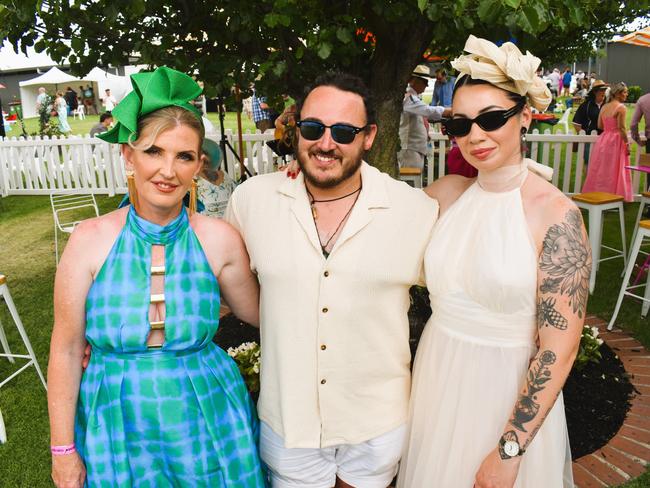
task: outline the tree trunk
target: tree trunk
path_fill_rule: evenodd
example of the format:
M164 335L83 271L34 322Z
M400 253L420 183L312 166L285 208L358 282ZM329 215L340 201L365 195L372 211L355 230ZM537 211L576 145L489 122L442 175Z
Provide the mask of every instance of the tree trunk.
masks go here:
M426 19L421 19L399 30L395 29L389 32L378 33L376 46L371 63L371 71L370 88L373 95L378 125L378 134L367 157L368 162L382 171L396 177L398 173L397 154L399 139L399 126L405 87L412 72L417 65L422 62L422 54L432 40L434 24Z

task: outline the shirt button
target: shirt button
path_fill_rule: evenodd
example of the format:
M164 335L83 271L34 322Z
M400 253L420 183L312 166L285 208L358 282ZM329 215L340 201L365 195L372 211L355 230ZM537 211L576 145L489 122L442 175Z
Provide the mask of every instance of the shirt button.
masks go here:
M327 277L329 276L329 272L328 271L324 271L324 276Z
M327 313L328 312L328 308L326 307L325 306L322 310L323 313Z
M321 384L324 384L322 385L326 384L326 379L322 379L321 382Z
M323 344L323 345L320 346L321 350L323 350L323 351L327 349L327 346Z

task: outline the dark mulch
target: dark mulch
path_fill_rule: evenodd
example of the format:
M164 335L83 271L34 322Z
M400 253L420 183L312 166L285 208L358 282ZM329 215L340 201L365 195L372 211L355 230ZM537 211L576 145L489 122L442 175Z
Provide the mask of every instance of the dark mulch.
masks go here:
M214 338L214 342L226 351L230 347L236 347L245 342L255 341L259 343L260 340L259 329L243 322L232 314L228 314L220 319L219 327L217 333Z
M604 446L620 429L631 406L629 401L633 388L621 362L609 346L603 344L600 348L602 358L599 363L588 363L579 372L575 367L570 373L563 390L568 428L573 459L579 458Z
M563 390L566 414L573 459L586 455L607 444L620 428L630 407L629 399L633 389L622 364L615 353L604 343L601 347L602 360L598 363L589 363L580 371L573 369L570 374ZM411 307L409 311L411 353L414 357L420 336L431 313L427 289L414 287L411 291ZM234 347L246 341L259 341L259 330L243 323L231 314L222 318L215 342L223 348Z

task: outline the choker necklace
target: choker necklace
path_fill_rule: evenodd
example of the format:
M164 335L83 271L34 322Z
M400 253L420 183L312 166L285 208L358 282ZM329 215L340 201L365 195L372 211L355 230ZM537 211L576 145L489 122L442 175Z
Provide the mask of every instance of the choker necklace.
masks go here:
M312 214L317 233L317 235L322 252L326 259L329 257L329 253L326 249L330 243L337 234L348 217L351 213L359 197L362 186L362 184L358 189L352 192L347 195L329 200L319 200L321 201L312 200ZM355 194L357 194L352 204L349 209L339 222L336 228L329 238L324 244L322 243L316 222L317 217L313 203L318 202L326 202L339 200ZM307 192L312 199L314 199L308 189Z
M362 186L355 190L343 196L330 199L316 200L313 196L309 190L305 185L305 188L310 199L310 206L313 218L315 221L318 217L317 210L314 204L317 203L324 203L336 201L346 198L352 195L361 191Z

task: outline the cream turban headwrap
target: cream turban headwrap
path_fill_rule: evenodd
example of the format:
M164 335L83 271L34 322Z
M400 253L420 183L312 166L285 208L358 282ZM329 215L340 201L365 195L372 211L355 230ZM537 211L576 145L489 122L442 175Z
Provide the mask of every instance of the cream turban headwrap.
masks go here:
M459 72L458 80L467 74L474 79L484 80L500 88L523 96L527 96L532 106L541 111L545 111L552 99L550 91L544 81L535 74L541 60L527 51L525 55L511 42L507 42L499 47L487 40L470 35L466 42L464 50L471 54L458 56L450 65Z

